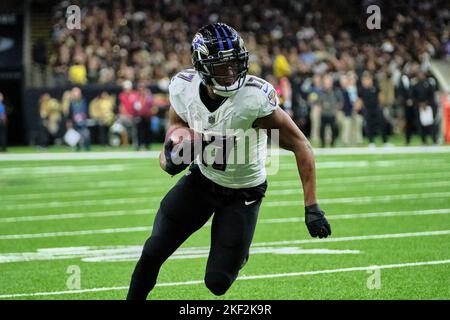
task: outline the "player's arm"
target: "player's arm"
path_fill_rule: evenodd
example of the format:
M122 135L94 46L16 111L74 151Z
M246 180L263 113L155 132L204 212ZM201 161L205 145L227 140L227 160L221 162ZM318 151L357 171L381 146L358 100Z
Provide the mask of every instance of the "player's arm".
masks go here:
M267 116L257 119L254 124L259 128L271 130L275 129L279 131L279 143L282 148L293 152L295 156L298 170L304 192L305 216L305 222L312 237L326 237L331 234L331 229L322 211L319 206L316 193L316 175L314 155L311 145L307 139L288 114L279 107L273 112Z
M171 160L171 153L173 145L173 141L169 138L172 132L176 129L182 127L188 127L188 124L184 121L181 118L171 106L169 112L169 127L167 131L164 145L163 149L160 154L160 167L165 171L172 175L174 175L180 172L186 168L185 164L175 165Z

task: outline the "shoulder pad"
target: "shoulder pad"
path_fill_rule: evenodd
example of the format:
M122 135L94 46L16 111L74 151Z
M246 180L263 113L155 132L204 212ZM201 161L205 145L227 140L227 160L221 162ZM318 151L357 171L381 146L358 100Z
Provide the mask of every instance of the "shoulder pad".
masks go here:
M274 87L268 82L262 79L255 76L250 76L245 85L245 86L250 87L254 87L258 88L260 92L262 97L261 97L263 104L267 104L268 103L274 107L278 105L278 99L276 91Z
M169 85L169 93L173 95L176 95L182 92L193 80L197 73L194 69L187 69L178 73L174 76L172 78Z

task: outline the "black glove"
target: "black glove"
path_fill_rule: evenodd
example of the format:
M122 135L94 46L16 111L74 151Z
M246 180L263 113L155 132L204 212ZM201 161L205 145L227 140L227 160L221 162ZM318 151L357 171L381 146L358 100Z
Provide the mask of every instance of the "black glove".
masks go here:
M305 208L305 222L309 232L312 237L326 238L327 236L331 235L331 228L326 218L325 219L325 214L320 208L318 204L307 206Z
M173 154L172 152L173 146L173 142L170 138L164 145L164 152L166 160L166 162L165 171L171 175L175 175L182 171L190 165L185 163L184 163L180 160L182 160L182 150L177 153L179 154ZM176 163L174 163L173 155L174 156L178 157Z

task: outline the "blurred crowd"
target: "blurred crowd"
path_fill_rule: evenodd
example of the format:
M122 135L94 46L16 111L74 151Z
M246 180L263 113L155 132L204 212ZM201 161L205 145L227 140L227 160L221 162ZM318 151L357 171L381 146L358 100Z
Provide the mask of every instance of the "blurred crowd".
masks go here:
M131 144L135 150L149 149L153 140L157 140L164 134L165 126L164 119L168 104L167 97L153 94L142 82L135 86L127 79L123 84L122 90L117 96L106 91L102 91L99 95L89 101L84 97L80 87L74 87L70 90L65 91L60 99L53 97L48 93L42 94L39 100L39 112L41 120L41 125L37 143L42 147L46 147L51 144L60 145L64 143L76 148L76 150L90 150L93 136L96 144L105 146L127 146Z
M50 66L54 85L116 84L122 86L129 81L147 86L153 85L166 92L171 77L177 72L191 66L190 43L194 34L202 25L220 20L232 26L241 33L250 52L249 73L265 78L277 88L283 107L315 143L334 145L337 138L346 146L362 144L364 134L371 144L378 133L386 144L391 133L403 133L408 144L413 133L419 133L424 140L429 136L436 144L438 109L435 93L439 88L430 72L431 60L450 58L450 11L447 1L436 0L391 2L387 1L353 1L334 3L315 0L297 1L249 0L243 4L235 0L215 0L193 1L174 0L158 1L122 0L104 1L81 1L63 1L54 7L52 42L53 47L46 51L41 48L36 53L48 52L48 57L37 56L34 60L40 65L43 61ZM66 27L66 8L71 4L78 4L81 9L81 30L71 30ZM366 7L372 4L379 5L382 14L381 30L369 30L366 25L367 18Z

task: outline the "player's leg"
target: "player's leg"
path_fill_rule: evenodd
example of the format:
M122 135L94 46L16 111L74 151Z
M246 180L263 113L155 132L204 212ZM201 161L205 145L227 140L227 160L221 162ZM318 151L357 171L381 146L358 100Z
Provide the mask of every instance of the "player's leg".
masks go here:
M216 211L212 222L211 233L211 246L206 269L205 277L204 281L209 290L216 295L221 295L225 293L236 279L239 271L248 258L249 250L253 238L259 210L262 201L262 197L250 199L238 198L231 200L230 204Z
M178 183L171 189L161 202L160 207L156 215L151 236L146 241L140 258L133 273L127 299L145 299L154 286L161 266L172 253L193 233L203 226L213 213L213 206L209 201L207 194L202 188L201 182L196 179L195 175L200 173L192 173L182 177Z

